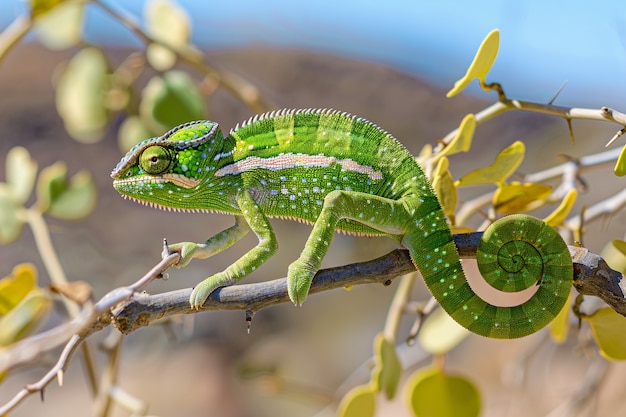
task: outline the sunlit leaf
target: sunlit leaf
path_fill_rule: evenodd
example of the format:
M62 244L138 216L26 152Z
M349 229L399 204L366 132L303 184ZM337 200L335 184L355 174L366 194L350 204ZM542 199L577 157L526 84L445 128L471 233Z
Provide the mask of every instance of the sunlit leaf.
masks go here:
M35 18L47 13L52 10L59 5L65 2L67 0L29 0L28 2L29 4L31 17Z
M104 133L108 122L108 111L106 105L109 78L108 65L102 52L98 48L89 47L78 52L68 63L59 78L57 86L56 99L57 109L64 122L65 127L70 135L81 142L90 143L98 141Z
M611 268L622 273L626 273L626 244L623 240L619 240L615 239L605 245L600 254L600 255L607 263Z
M552 187L537 183L525 183L513 182L509 184L501 184L494 194L493 199L493 205L496 211L505 214L511 214L529 211L535 209L543 204L544 200L549 197L552 191Z
M456 186L464 186L488 184L498 184L502 183L511 175L515 172L523 160L525 153L525 145L522 141L517 141L499 153L494 163L486 167L478 169L469 173L457 181Z
M622 316L610 308L603 308L593 314L585 319L589 321L593 335L599 347L601 355L610 360L621 361L626 359L626 339L623 334L626 334L626 317Z
M427 352L435 355L446 353L457 346L460 343L471 333L455 321L442 309L438 309L426 319L422 326L418 335L418 340L422 348Z
M362 385L352 388L343 398L339 406L338 413L338 417L373 417L375 413L376 403L376 390L369 384L367 385Z
M7 183L10 188L17 203L24 204L30 196L33 190L37 174L37 165L35 161L31 159L29 152L23 147L17 146L9 150L6 159L6 175Z
M177 47L183 46L188 44L191 34L191 25L190 20L184 9L169 1L161 0L152 0L146 4L145 11L145 20L147 32L156 40L170 46ZM152 43L148 45L146 53L147 59L154 68L160 71L164 71L171 68L176 63L176 55L168 48L156 43Z
M67 166L62 162L58 162L42 170L37 183L37 190L38 204L41 211L54 217L67 220L73 220L82 218L88 215L93 209L96 203L97 191L91 174L86 171L77 172L68 182L67 177Z
M23 228L24 222L20 214L21 210L23 210L23 206L17 202L12 188L9 187L5 184L0 183L0 244L6 244L15 241L20 235Z
M63 50L75 46L81 41L83 20L84 16L84 3L77 1L67 1L57 5L53 9L49 9L44 13L36 12L35 29L39 40L48 48L54 50ZM59 3L52 1L48 1L48 3ZM32 13L35 14L35 8Z
M142 121L140 117L136 116L128 116L122 123L118 131L118 147L124 152L126 152L139 142L152 136L152 134Z
M37 283L37 272L33 264L27 263L15 265L10 275L0 279L0 316L7 314L10 310L14 308L25 298L27 294L35 288Z
M453 140L439 153L432 159L435 161L444 156L449 156L456 153L469 151L472 141L476 126L476 120L474 114L469 113L465 116L461 123L457 134Z
M552 339L555 343L563 344L566 341L569 329L569 319L571 308L571 299L572 297L570 293L567 301L559 313L550 324L549 328L549 332Z
M626 147L625 145L622 149L620 154L615 165L614 170L615 175L619 176L623 176L626 175Z
M486 76L492 67L498 53L500 36L498 29L494 29L484 38L472 62L465 75L455 83L454 87L447 93L447 97L451 97L457 94L467 87L475 78L479 79L484 84Z
M576 200L577 194L577 189L571 189L567 194L559 206L549 215L543 220L553 227L562 225L566 218L569 214Z
M40 288L35 288L27 294L25 298L15 307L6 314L0 317L0 346L5 346L15 342L26 336L35 330L47 317L52 304L52 300L49 293Z
M442 206L444 212L451 220L454 216L457 202L457 191L451 174L448 169L449 163L448 159L445 157L440 159L438 164L433 173L432 180L432 186Z
M469 381L463 377L455 375L447 375L438 368L423 368L414 373L407 382L405 388L405 396L411 409L416 417L478 417L481 407L481 399L477 388Z
M374 343L375 360L376 364L373 371L372 380L375 384L376 389L385 393L387 399L392 399L395 395L402 372L402 368L398 358L394 343L388 340L383 333L379 333L376 337Z
M149 128L154 131L163 131L188 121L204 119L206 111L204 100L190 76L186 72L172 70L165 73L163 77L157 76L151 79L143 90L142 101L140 107L140 115Z

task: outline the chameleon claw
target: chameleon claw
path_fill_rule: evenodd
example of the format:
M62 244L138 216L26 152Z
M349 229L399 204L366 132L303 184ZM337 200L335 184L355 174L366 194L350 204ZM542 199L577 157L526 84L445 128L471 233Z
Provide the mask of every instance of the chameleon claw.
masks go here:
M307 262L303 262L296 260L288 267L288 291L289 297L293 304L298 307L302 306L308 295L312 280L316 272L310 269Z

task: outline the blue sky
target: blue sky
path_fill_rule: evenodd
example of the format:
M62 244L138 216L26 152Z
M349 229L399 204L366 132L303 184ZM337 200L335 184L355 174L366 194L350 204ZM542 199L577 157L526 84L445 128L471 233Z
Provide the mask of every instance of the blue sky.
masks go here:
M555 104L594 107L608 105L626 111L626 4L621 0L594 2L578 0L526 1L479 0L473 1L454 0L444 1L400 0L371 1L335 0L300 1L286 0L234 0L224 1L178 0L179 4L190 13L194 29L194 43L209 48L239 47L260 44L320 51L383 63L448 88L463 74L482 38L493 28L501 29L501 48L489 80L501 82L510 97L540 101L548 101L563 83L568 82ZM87 36L91 42L133 43L130 33L101 14L91 13L87 22ZM25 9L24 0L0 0L0 27L6 26L14 17ZM141 20L144 0L102 0Z

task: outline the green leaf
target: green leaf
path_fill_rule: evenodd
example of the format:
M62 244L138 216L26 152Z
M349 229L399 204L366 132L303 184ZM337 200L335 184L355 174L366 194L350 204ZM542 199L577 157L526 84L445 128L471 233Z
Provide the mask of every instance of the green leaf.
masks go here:
M485 83L486 76L495 62L499 47L500 34L498 29L494 29L484 38L472 62L465 75L455 83L454 87L447 93L447 97L449 98L457 94L468 86L474 78L480 79L481 85Z
M23 147L18 146L12 148L8 153L6 159L6 173L7 183L13 192L13 196L18 203L23 204L28 200L33 190L37 174L37 165L35 161L31 159L29 152Z
M405 388L405 396L411 409L416 417L476 417L480 414L481 404L480 395L476 387L468 380L460 376L444 374L439 368L422 368L412 375L407 382Z
M511 175L515 172L523 160L525 153L525 145L522 141L517 141L499 153L494 163L489 166L475 170L466 175L456 182L456 186L464 186L488 184L501 184Z
M622 176L626 175L626 146L624 146L621 151L614 168L614 172L616 176Z
M58 162L42 170L37 183L37 190L38 204L41 211L51 216L66 220L74 220L82 218L88 215L93 209L96 203L97 191L94 183L91 174L86 171L80 171L71 178L69 182L67 180L67 166L62 162Z
M146 4L145 11L145 21L148 34L156 40L172 47L182 47L188 44L191 34L191 25L189 17L184 10L174 3L163 0L152 0ZM154 68L160 71L164 71L171 68L176 63L176 55L168 48L155 43L148 44L146 53L147 59Z
M544 200L549 197L552 191L552 187L536 183L525 183L513 182L509 184L501 184L494 194L493 199L493 205L496 211L505 214L511 214L530 211L537 208L542 205Z
M24 223L20 215L21 210L23 210L23 206L16 201L13 189L2 183L0 183L0 244L6 244L15 241L20 235L22 231Z
M426 319L422 326L418 335L418 340L422 348L427 352L434 355L446 353L454 348L466 338L471 332L458 324L442 309L438 309Z
M600 350L601 355L610 360L619 361L626 360L626 339L623 334L626 334L626 317L619 314L610 308L604 308L599 310L592 315L584 318L590 322L592 332Z
M362 385L352 388L343 398L339 406L338 415L340 417L373 417L375 413L376 401L376 390L369 384L367 385Z
M27 263L15 265L11 274L1 279L0 280L0 316L6 315L9 311L17 306L26 296L30 292L36 287L37 281L37 271L33 264Z
M190 76L186 72L172 70L167 72L161 77L157 76L151 79L143 90L142 101L140 107L140 115L151 131L164 131L183 123L193 120L205 119L206 110L204 100Z
M50 49L55 50L63 50L75 46L81 41L82 35L82 28L84 17L84 3L77 1L68 1L64 2L52 1L38 1L37 4L48 3L48 5L31 9L32 13L36 18L34 28L40 42Z
M122 123L118 131L118 147L124 152L126 152L139 142L152 136L152 132L146 127L140 117L136 116L128 116Z
M104 134L108 121L109 114L106 105L107 98L106 93L110 81L107 62L101 51L93 46L79 51L69 62L59 77L56 94L56 103L58 111L63 120L68 133L75 139L85 143L93 143L98 141Z
M395 346L393 342L388 340L383 333L379 333L374 340L374 348L376 365L372 373L372 380L377 391L384 391L388 399L392 399L395 395L402 372L402 368L398 358Z

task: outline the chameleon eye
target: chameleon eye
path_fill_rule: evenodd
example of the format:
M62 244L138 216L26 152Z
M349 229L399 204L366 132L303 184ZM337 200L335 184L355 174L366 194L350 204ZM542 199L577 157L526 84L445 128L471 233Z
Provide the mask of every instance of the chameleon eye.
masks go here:
M161 146L152 146L143 151L139 158L139 165L145 172L152 175L156 175L164 173L169 167L171 163L171 156L167 149Z

